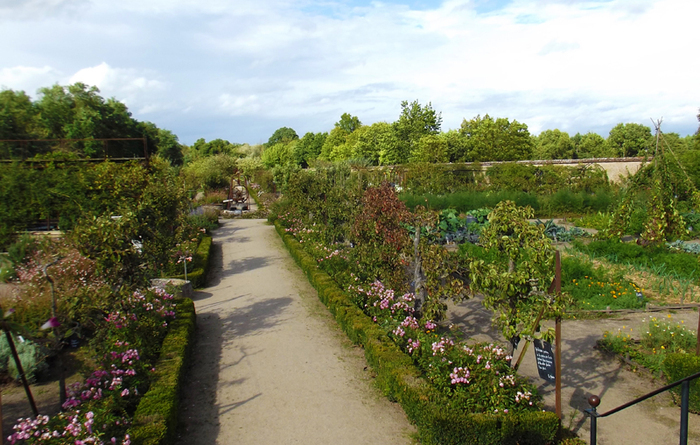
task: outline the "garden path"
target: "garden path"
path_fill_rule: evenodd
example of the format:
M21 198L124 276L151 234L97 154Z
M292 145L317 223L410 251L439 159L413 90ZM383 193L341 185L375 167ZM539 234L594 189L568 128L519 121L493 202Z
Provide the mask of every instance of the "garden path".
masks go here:
M194 294L197 316L197 335L193 364L188 375L180 412L179 444L349 444L410 444L414 430L399 406L391 403L374 388L361 350L351 344L340 330L301 271L289 256L274 229L263 220L222 220L221 227L214 232L213 265L208 287Z
M627 314L615 318L587 320L563 320L562 325L562 400L563 424L575 431L588 443L590 419L583 416L582 410L589 408L586 397L597 394L602 400L597 412L603 413L665 385L665 381L652 379L649 374L632 371L616 358L595 349L596 343L606 331L617 333L619 328L633 336L645 331L650 317L669 319L679 322L683 320L685 325L694 330L698 322L698 312L692 310L673 313L660 312ZM661 445L679 443L680 408L672 404L671 396L666 392L606 418L598 420L598 445ZM490 321L491 313L482 307L481 298L474 298L457 305L449 304L448 318L465 336L479 342L486 341L505 341L491 326ZM547 409L553 411L555 407L554 385L545 382L538 377L532 345L530 346L519 369L520 374L530 377L544 397ZM689 420L689 443L700 444L700 416L691 413ZM544 322L544 327L553 327L553 323ZM525 342L521 342L520 348L515 355L517 357Z

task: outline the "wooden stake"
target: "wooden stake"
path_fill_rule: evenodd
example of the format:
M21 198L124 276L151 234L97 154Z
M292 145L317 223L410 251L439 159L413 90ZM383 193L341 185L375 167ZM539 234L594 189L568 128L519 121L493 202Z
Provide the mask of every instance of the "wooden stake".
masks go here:
M555 407L557 416L561 419L562 417L561 390L561 316L557 316L555 320ZM561 262L560 253L557 249L556 254L555 284L556 296L558 302L561 298Z

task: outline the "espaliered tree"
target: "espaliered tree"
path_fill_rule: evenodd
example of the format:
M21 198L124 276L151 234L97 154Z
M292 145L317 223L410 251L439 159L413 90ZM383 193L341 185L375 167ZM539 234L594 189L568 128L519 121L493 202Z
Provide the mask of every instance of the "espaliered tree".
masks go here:
M407 230L402 226L410 222L411 215L405 204L401 201L393 187L385 181L381 186L368 188L364 193L359 210L356 214L351 232L351 240L355 245L353 252L353 259L356 263L362 282L370 282L376 279L381 280L385 286L399 292L407 291L406 273L403 267L396 267L395 260L397 256L410 251L410 239Z
M528 219L533 217L534 210L529 207L517 207L512 201L501 201L488 216L489 224L481 233L481 245L486 249L492 251L496 260L488 263L483 260L474 260L469 262L472 292L484 294L483 305L493 311L492 322L510 342L514 350L520 337L534 335L533 324L543 307L548 315L561 310L561 306L539 290L548 288L554 277L555 250L544 232L543 226L530 224Z

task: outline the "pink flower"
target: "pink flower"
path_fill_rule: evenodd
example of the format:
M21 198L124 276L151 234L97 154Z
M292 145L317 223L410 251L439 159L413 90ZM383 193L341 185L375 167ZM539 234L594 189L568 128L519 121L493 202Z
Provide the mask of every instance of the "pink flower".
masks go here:
M51 317L48 321L41 326L41 330L51 329L52 328L56 328L60 326L60 323L56 317Z

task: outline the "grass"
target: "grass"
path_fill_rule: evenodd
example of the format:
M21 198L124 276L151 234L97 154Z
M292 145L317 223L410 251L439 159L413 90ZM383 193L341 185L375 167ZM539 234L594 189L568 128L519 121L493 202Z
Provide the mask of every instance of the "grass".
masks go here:
M652 317L649 321L646 330L635 334L632 329L624 326L616 332L605 332L602 340L599 341L599 346L603 349L629 358L655 373L661 372L666 355L670 353L693 353L697 343L697 333L685 326L683 321L675 322L670 314L665 318ZM634 337L638 335L638 340Z

